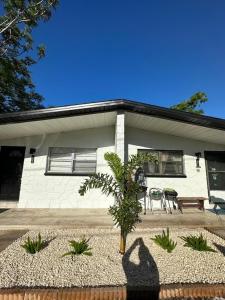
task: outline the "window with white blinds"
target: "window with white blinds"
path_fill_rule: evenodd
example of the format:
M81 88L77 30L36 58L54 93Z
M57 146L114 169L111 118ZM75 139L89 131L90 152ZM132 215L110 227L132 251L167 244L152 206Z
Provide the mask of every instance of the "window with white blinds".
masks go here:
M47 173L52 173L73 174L92 174L96 172L96 149L78 148L55 147L49 148L49 152L47 164Z

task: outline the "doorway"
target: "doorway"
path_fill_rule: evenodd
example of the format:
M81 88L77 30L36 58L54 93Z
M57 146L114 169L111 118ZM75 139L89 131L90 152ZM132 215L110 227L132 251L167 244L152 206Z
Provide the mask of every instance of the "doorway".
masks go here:
M18 201L19 199L20 190L22 173L25 153L25 147L11 146L1 146L0 149L0 200L9 201Z
M225 151L205 151L205 155L207 171L208 185L209 194L210 202L213 203L224 203L225 205Z

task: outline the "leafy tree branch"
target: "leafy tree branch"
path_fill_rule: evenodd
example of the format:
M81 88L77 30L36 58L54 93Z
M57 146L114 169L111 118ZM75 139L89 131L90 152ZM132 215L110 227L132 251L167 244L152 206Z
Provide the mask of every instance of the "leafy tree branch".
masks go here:
M183 101L176 105L171 106L172 109L184 111L199 114L204 114L204 113L203 109L200 108L202 104L208 101L207 95L203 92L198 92L196 93L188 99Z

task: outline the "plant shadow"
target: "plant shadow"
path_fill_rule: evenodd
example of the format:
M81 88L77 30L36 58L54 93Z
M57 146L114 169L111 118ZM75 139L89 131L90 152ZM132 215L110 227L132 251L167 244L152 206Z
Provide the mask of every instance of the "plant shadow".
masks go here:
M159 299L159 292L160 288L159 281L159 274L158 269L156 263L153 258L145 244L142 238L137 238L134 242L124 255L122 259L122 263L123 267L127 280L127 300L138 299ZM137 264L131 261L131 256L132 252L137 248L138 246L138 251L139 263Z
M225 246L219 245L221 244L214 243L213 244L218 250L219 251L225 256Z

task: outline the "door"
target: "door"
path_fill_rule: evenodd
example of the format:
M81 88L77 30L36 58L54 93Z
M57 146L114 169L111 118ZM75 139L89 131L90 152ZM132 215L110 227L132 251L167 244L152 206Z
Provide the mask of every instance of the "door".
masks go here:
M0 200L8 201L18 201L19 197L21 181L23 167L25 151L25 147L3 146L0 149Z
M207 170L208 184L210 200L211 203L221 203L225 204L225 151L207 151L206 150L205 155Z

